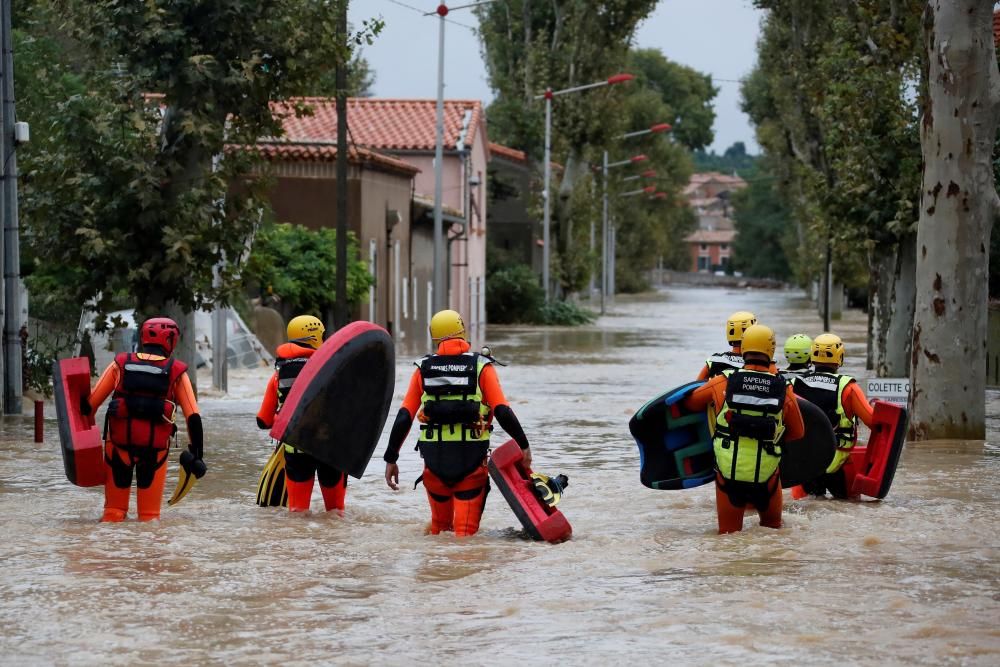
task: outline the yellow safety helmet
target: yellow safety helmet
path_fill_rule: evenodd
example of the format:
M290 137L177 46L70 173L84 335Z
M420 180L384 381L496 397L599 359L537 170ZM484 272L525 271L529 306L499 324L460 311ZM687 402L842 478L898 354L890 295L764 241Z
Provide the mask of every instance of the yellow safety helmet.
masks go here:
M839 336L829 333L824 333L819 336L812 342L811 351L811 359L814 364L826 364L839 366L843 365L845 353L843 342Z
M323 335L325 332L325 328L322 322L316 317L309 315L301 315L294 318L288 323L286 332L289 342L306 344L315 349L319 348L323 341Z
M784 346L784 353L788 362L792 364L804 364L809 363L812 346L812 339L808 336L804 334L795 334L786 339Z
M756 317L752 312L746 311L738 311L729 316L726 327L727 331L727 340L731 346L739 345L746 330L757 323Z
M464 321L460 314L453 310L443 310L434 314L430 321L429 327L430 335L433 341L439 342L444 340L456 338L467 340Z
M766 356L769 361L773 359L776 346L775 335L772 329L764 325L755 324L746 329L742 339L741 351L745 358L748 353L758 353Z

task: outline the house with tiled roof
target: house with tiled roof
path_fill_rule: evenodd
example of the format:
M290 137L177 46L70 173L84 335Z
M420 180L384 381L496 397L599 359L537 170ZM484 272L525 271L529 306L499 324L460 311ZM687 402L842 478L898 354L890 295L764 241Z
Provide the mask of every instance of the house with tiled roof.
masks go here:
M363 251L374 267L377 284L384 286L375 297L376 320L397 321L397 329L421 339L429 320L433 266L433 215L436 100L349 98L348 103L349 141L357 161L386 172L402 165L411 170L405 208L395 210L406 224L382 234L362 235ZM473 338L480 336L485 319L486 172L489 155L482 102L475 100L445 100L443 177L442 198L446 237L448 305L465 315ZM284 135L279 139L261 142L261 150L304 156L337 143L337 116L334 98L299 98L294 104L309 108L307 115L295 114L290 106L275 107L283 116ZM305 206L300 193L290 190L277 198L285 206ZM382 181L385 192L398 190L403 183ZM351 201L363 205L365 199L359 192ZM332 198L329 211L323 213L332 221Z
M694 173L683 191L689 207L695 212L698 220L698 230L683 239L689 246L691 257L691 272L710 272L728 270L731 258L732 244L736 236L735 226L732 216L731 198L734 193L748 186L745 180L736 175L728 175L717 172Z

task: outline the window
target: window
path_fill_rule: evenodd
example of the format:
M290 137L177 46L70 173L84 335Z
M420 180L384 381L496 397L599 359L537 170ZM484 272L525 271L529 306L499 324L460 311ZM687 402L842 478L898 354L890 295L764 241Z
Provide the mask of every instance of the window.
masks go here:
M720 249L723 251L727 250L728 246L727 244L723 243L722 245L721 243Z
M707 244L702 243L701 245L700 243L700 250L703 251L707 251Z

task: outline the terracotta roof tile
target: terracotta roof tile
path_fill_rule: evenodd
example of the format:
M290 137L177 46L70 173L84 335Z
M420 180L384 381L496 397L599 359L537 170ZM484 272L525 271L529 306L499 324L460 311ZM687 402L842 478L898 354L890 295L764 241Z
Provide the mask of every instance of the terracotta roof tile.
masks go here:
M746 185L746 181L738 176L729 175L718 172L702 172L693 174L690 179L688 188L692 185L701 184L711 181L730 184L739 184Z
M328 142L310 142L298 143L282 141L257 143L256 148L267 160L277 161L333 162L337 155L336 145ZM360 147L353 147L348 150L349 162L356 164L371 164L388 170L410 175L418 174L421 170L405 161Z
M433 151L435 147L436 100L361 98L348 98L348 117L351 139L357 145L383 151ZM292 104L304 104L312 108L312 115L296 118L289 104L276 105L278 111L287 110L288 114L284 121L284 130L289 141L336 141L337 117L334 98L311 97L292 100ZM444 104L445 126L444 142L446 150L454 150L461 138L468 145L472 144L479 129L485 125L482 103L477 100L446 100Z
M492 155L523 164L527 163L527 156L525 152L492 142L489 142L489 150Z
M684 241L690 243L731 243L734 239L737 233L733 230L699 230L685 237Z

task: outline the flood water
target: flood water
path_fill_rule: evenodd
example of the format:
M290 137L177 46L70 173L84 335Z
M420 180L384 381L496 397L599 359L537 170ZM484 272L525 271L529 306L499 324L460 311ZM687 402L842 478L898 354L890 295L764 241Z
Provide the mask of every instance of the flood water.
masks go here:
M412 489L421 468L412 432L400 460L402 490L392 493L382 480L385 434L363 480L351 480L345 517L324 514L317 490L310 515L254 505L256 480L272 444L253 422L269 369L231 375L229 396L202 395L209 473L176 508L165 507L161 522L99 525L104 492L71 486L63 474L52 407L47 405L46 443L33 444L29 418L0 419L0 664L233 665L276 664L607 664L624 659L680 664L1000 664L1000 537L1000 397L989 395L990 442L940 442L906 447L890 495L881 503L786 498L784 529L764 529L748 514L744 533L717 536L712 486L686 491L653 491L639 484L637 450L627 431L628 418L646 399L694 377L707 354L725 349L723 324L730 311L751 309L783 339L797 331L816 335L821 324L811 305L795 292L676 289L620 301L593 326L566 329L492 328L488 331L504 388L531 441L537 470L571 479L560 507L574 526L574 539L558 546L525 541L498 490L489 496L481 533L469 539L423 535L429 514L423 488ZM851 312L835 329L847 341L847 371L864 378L865 319ZM393 418L412 368L412 355L399 355ZM167 493L174 487L176 454L172 454Z

